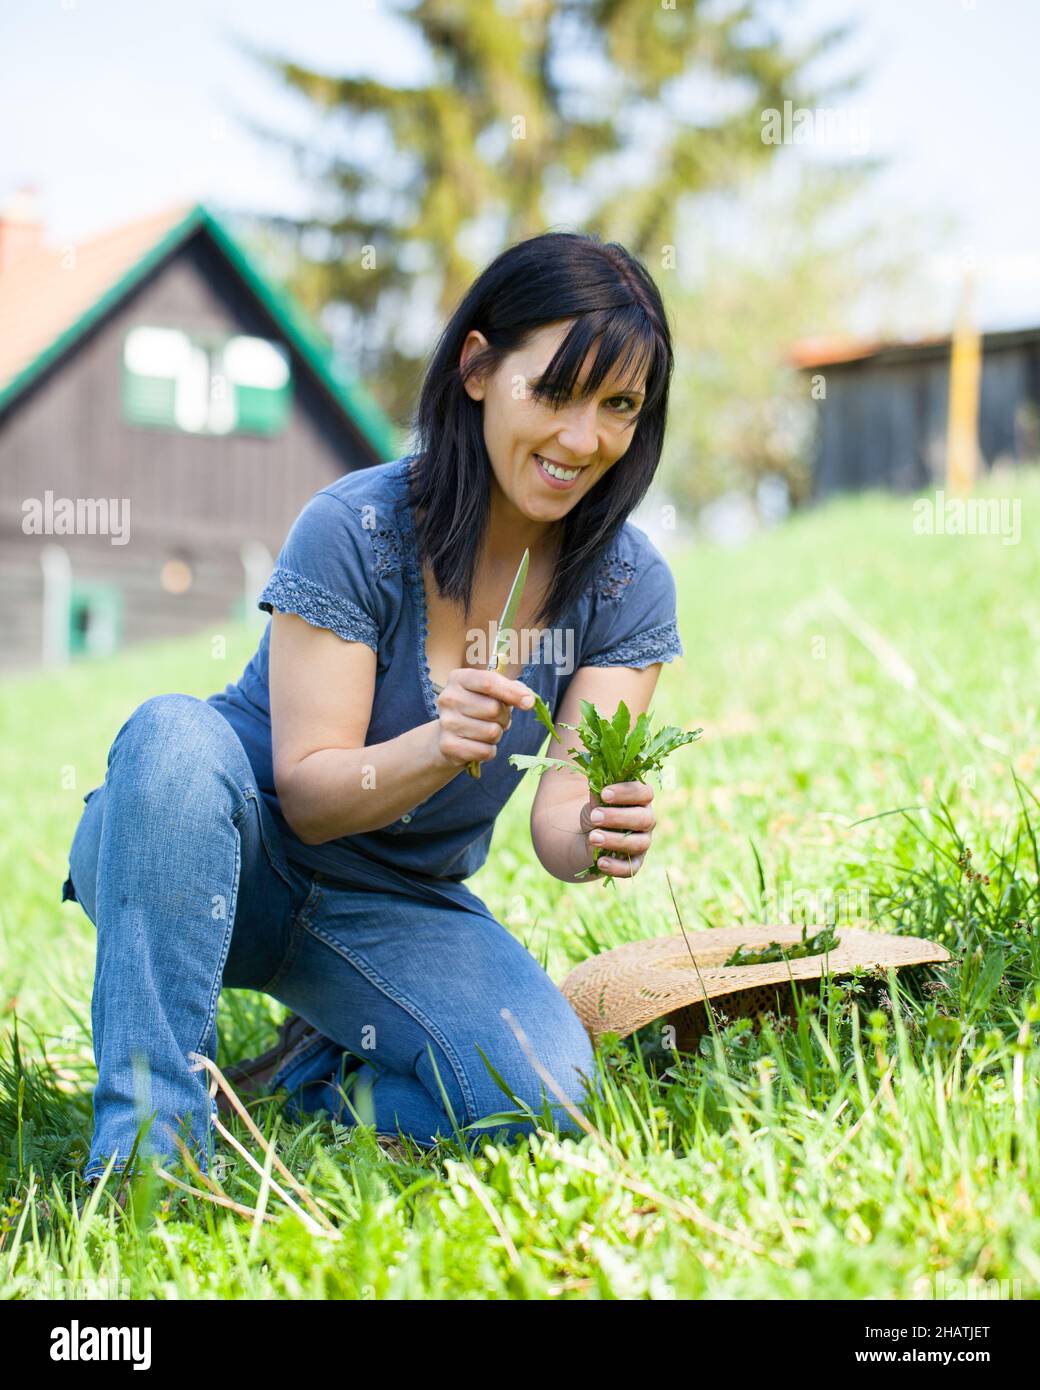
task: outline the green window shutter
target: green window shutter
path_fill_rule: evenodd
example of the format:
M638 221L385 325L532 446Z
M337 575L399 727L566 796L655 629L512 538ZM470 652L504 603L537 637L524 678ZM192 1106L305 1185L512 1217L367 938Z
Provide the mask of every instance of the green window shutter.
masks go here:
M124 415L128 422L148 426L172 428L177 427L176 404L178 377L185 371L190 355L191 345L187 335L177 330L148 327L131 329L124 340L122 370L122 395Z
M221 354L222 369L234 392L236 415L236 431L272 435L279 433L287 426L292 403L290 361L287 351L279 344L253 337L239 336L225 342Z
M235 395L238 419L237 430L268 435L279 434L287 425L291 407L291 393L288 384L280 390L269 390L255 387L235 386Z
M174 427L176 423L175 412L175 383L171 380L139 376L123 371L123 401L124 417L129 423L165 427Z

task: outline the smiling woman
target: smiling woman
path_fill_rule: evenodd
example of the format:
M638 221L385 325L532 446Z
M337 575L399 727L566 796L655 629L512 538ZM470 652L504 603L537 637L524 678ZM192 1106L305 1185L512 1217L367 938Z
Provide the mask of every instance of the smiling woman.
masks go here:
M418 400L415 453L339 479L313 496L294 523L259 602L272 617L241 679L207 700L161 695L135 709L113 742L104 785L90 793L72 847L65 896L78 898L99 932L93 1007L98 1078L88 1178L126 1163L138 1127L136 1057L148 1062L155 1124L143 1150L173 1156L178 1125L208 1166L213 1108L193 1054L216 1055L216 1005L222 985L263 990L293 1009L282 1050L236 1070L243 1089L252 1077L290 1086L297 1108L342 1111L344 1068L379 1132L403 1132L426 1145L501 1111L500 1076L523 1104L500 1128L522 1134L545 1098L529 1047L575 1102L592 1074L592 1049L576 1014L544 971L463 882L486 860L497 815L521 780L507 755L537 752L545 736L531 709L536 692L559 719L575 725L583 698L609 717L623 699L634 717L648 708L662 663L681 655L672 576L662 556L626 518L648 489L660 458L672 357L664 310L649 274L620 247L576 234L546 234L508 249L478 278L440 337ZM531 813L532 848L547 872L571 883L597 858L601 873L630 876L642 866L654 826L650 788L637 782L576 794L574 777L544 775ZM565 639L519 643L519 661L499 672L474 654L473 635L493 630L525 548L531 563L515 629ZM570 1128L566 1108L552 1101L554 1119ZM480 780L459 775L469 762L481 764ZM529 1043L523 1044L505 1017L517 1019Z

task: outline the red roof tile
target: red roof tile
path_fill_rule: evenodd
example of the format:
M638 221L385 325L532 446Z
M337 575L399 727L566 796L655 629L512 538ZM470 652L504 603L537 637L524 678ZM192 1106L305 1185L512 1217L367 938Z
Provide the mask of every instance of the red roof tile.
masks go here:
M113 286L192 209L193 203L176 203L163 210L87 240L56 248L48 247L21 258L0 275L0 391L4 388Z

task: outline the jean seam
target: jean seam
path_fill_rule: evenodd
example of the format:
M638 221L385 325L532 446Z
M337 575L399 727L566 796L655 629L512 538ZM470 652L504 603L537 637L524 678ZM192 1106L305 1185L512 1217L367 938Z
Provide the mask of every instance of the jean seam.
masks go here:
M290 939L285 955L273 975L264 985L260 986L260 992L271 993L273 989L283 978L295 962L310 915L317 907L321 900L322 892L319 884L312 882L311 887L304 901L290 923Z
M243 802L232 815L231 819L237 830L244 814L251 801L255 804L260 835L265 854L272 868L291 890L295 888L287 869L282 866L270 843L257 789L251 786L247 786L242 789Z
M224 941L214 977L207 1017L200 1040L193 1051L202 1054L203 1045L209 1036L216 1014L222 987L224 969L228 955L235 923L241 871L241 839L236 834L235 841L235 861L230 900L226 907Z
M271 1078L268 1089L273 1093L284 1086L288 1085L288 1077L296 1067L307 1062L321 1050L331 1044L338 1049L339 1045L317 1030L317 1036L289 1058L285 1058ZM339 1049L342 1053L348 1049Z
M360 956L346 947L336 938L310 921L303 925L312 935L344 958L374 986L397 1006L404 1009L441 1047L451 1066L463 1096L467 1112L465 1119L469 1123L477 1117L475 1095L466 1075L460 1059L448 1039L412 1000L395 989Z

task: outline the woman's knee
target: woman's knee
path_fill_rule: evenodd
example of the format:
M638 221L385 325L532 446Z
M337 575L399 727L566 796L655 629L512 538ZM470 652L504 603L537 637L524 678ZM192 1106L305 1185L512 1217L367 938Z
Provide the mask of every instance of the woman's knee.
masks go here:
M204 726L207 712L222 720L218 712L197 697L181 693L164 693L150 697L137 706L121 727L113 743L113 749L125 746L139 747L143 745L156 752L171 744L178 752L182 743L193 738Z
M92 923L96 922L95 896L97 867L100 839L103 822L105 789L103 785L88 792L69 850L69 875L76 900Z
M572 1106L582 1106L594 1075L594 1053L586 1030L564 995L546 978L547 986L536 1001L520 999L514 1006L501 1009L494 1034L496 1043L487 1059L522 1104L540 1114L546 1100L557 1115L564 1099ZM475 1083L477 1107L487 1113L500 1109L505 1098L487 1066L482 1064L479 1084Z
M236 733L218 711L204 700L183 693L166 693L150 697L137 707L119 730L109 752L109 768L125 759L147 773L147 783L153 786L168 779L175 781L185 789L216 771L227 772L239 781L251 781L248 760Z

